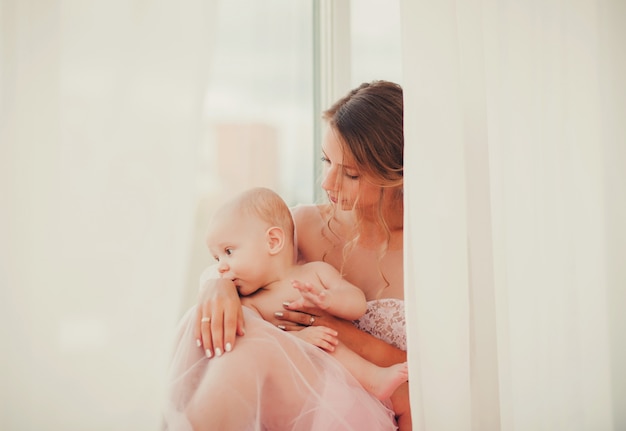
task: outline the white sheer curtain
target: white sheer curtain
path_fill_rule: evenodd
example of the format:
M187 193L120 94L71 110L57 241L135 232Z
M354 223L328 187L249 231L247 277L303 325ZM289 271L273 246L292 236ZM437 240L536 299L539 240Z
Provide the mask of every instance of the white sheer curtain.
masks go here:
M5 0L0 1L0 337L0 430L159 430L169 350L187 276L195 202L195 167L203 102L209 71L215 2L65 1L28 2Z
M623 310L626 300L626 203L626 84L625 31L626 3L619 0L580 0L568 2L549 0L460 0L402 1L406 156L406 289L412 400L415 430L617 430L626 429L626 321Z

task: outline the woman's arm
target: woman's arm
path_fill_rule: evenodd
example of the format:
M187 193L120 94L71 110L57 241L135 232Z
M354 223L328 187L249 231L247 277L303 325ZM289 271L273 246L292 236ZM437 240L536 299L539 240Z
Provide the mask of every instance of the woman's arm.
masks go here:
M236 288L232 280L209 278L203 281L199 290L198 303L194 333L198 345L203 347L207 357L217 356L234 349L236 335L244 335L245 332L242 305Z
M310 326L311 322L311 316L315 317L313 324L316 326L326 326L338 332L338 337L346 346L366 359L380 366L387 366L406 361L406 352L391 345L355 327L352 322L338 318L317 308L305 307L299 307L297 311L294 309L289 309L290 305L284 303L284 310L275 314L275 318L280 321L281 326L288 331L299 330L304 326Z
M277 313L276 318L281 321L281 325L287 330L298 330L305 326L309 326L311 316L315 316L314 324L330 327L338 332L338 337L344 344L364 358L380 366L387 366L407 361L407 353L355 327L352 322L337 318L329 314L313 308L302 308L298 311L290 311L285 303L284 310ZM408 383L404 383L391 395L391 400L400 431L407 431L412 429L412 424L409 397Z
M330 327L338 332L340 341L341 341L352 350L369 361L381 366L389 366L398 363L405 362L407 358L406 352L395 347L355 327L352 322L331 317L324 315L316 318L315 325L322 325Z
M344 344L364 358L382 367L386 367L406 361L406 352L395 347L354 326L352 323L344 320L336 319L337 323L330 327L339 332L339 338ZM323 316L314 323L327 326L327 319Z
M393 364L403 362L407 360L406 352L388 344L385 342L357 328L350 322L338 320L339 324L342 329L336 329L339 333L340 340L354 351L366 359L380 366L389 366ZM412 424L409 397L409 388L408 382L399 386L391 396L391 400L399 428L399 431L408 431L412 429ZM319 318L320 324L324 325L327 323L324 318ZM315 322L318 323L317 317Z

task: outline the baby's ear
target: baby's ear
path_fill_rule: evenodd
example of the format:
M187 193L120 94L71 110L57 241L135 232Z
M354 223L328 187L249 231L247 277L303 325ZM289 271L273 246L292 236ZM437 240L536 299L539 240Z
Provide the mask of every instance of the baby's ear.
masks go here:
M279 227L274 226L268 229L266 233L266 238L268 246L268 250L271 255L277 254L283 249L285 241L285 235L283 230Z

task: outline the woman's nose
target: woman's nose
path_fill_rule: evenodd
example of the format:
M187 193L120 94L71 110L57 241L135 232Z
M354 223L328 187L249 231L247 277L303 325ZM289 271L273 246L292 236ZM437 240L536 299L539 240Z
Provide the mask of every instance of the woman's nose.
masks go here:
M330 167L325 170L324 176L321 185L322 188L327 191L337 191L337 167Z

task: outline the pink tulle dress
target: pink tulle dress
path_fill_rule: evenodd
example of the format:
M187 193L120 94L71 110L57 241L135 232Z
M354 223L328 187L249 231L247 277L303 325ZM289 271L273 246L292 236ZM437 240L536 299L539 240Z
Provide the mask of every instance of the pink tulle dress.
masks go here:
M397 430L391 403L382 403L363 389L360 385L332 355L289 334L264 321L255 313L244 307L244 317L246 321L246 335L238 338L233 351L211 359L206 358L202 349L197 347L193 336L194 308L181 319L178 341L172 363L167 406L164 412L165 429L170 431L189 430L247 430L332 431ZM406 339L403 315L403 302L396 299L368 302L368 312L358 323L363 329L378 332L377 336L397 344L398 340ZM397 316L402 316L400 325Z

